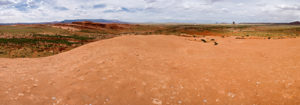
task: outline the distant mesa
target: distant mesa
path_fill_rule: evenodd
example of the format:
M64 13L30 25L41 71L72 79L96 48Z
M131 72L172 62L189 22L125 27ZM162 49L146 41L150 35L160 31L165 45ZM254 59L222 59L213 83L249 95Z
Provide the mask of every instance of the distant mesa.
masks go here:
M294 25L300 25L300 21L297 21L293 22L289 23L289 24Z
M100 23L94 23L90 21L86 21L80 22L77 21L75 22L70 23L72 24L86 26L93 26L98 27L96 26L101 27L103 27L101 28L108 26L106 24Z
M99 19L77 19L73 20L66 20L59 22L61 23L65 23L80 22L87 22L102 23L125 23L127 22L123 22L118 20L113 20Z
M285 23L254 23L256 22L250 23L239 23L242 24L260 24L273 25L300 25L300 21L293 21L295 22L291 22L287 23L289 22Z
M50 24L65 23L79 22L83 22L87 21L95 23L115 23L124 24L128 24L128 22L123 22L118 20L114 20L100 19L76 19L72 20L65 20L61 21L47 22L35 22L29 23L31 22L25 23L0 23L0 25L13 25L26 24L24 25L29 24Z

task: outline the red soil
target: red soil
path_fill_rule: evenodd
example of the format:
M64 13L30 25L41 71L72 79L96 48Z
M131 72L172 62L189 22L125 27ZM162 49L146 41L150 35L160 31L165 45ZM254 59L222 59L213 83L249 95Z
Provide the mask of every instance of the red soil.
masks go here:
M272 40L252 39L238 40L230 37L226 38L213 37L220 44L216 46L211 43L206 43L190 41L183 37L171 36L123 36L111 39L91 43L67 52L50 57L29 59L7 59L1 58L0 67L0 105L68 105L157 105L174 105L178 104L187 105L300 105L300 39L290 39Z

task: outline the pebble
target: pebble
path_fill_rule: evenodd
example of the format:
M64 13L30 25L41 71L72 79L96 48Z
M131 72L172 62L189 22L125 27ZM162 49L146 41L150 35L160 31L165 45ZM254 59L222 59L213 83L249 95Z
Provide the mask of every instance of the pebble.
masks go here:
M260 85L262 83L260 82L256 82L256 85Z
M230 92L229 91L228 96L229 96L233 98L235 97L235 94Z
M111 99L108 98L106 98L105 101L107 102Z
M24 93L18 93L18 96L24 96Z
M175 97L173 96L171 96L170 99L175 99Z
M152 99L152 103L158 105L162 105L162 101L158 99Z
M207 103L207 100L205 99L202 101L205 103Z
M179 99L178 104L182 104L182 101L180 100Z

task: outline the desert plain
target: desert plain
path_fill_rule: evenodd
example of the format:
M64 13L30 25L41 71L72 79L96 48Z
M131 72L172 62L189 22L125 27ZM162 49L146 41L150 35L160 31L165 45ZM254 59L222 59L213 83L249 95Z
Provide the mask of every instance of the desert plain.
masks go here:
M32 25L0 26L1 33L0 64L0 105L296 105L300 104L300 49L299 26L283 25L275 26L269 25L146 25L110 24L100 24L88 22L70 24Z

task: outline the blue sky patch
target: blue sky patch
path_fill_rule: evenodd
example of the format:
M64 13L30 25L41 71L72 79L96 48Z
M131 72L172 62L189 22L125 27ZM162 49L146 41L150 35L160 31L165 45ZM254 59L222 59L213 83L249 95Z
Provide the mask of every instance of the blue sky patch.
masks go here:
M62 11L65 11L70 10L68 8L64 7L54 7L54 9Z
M6 5L13 4L13 2L9 1L0 1L0 7L2 5Z
M104 4L96 4L98 5L94 5L93 8L105 8L107 6Z

